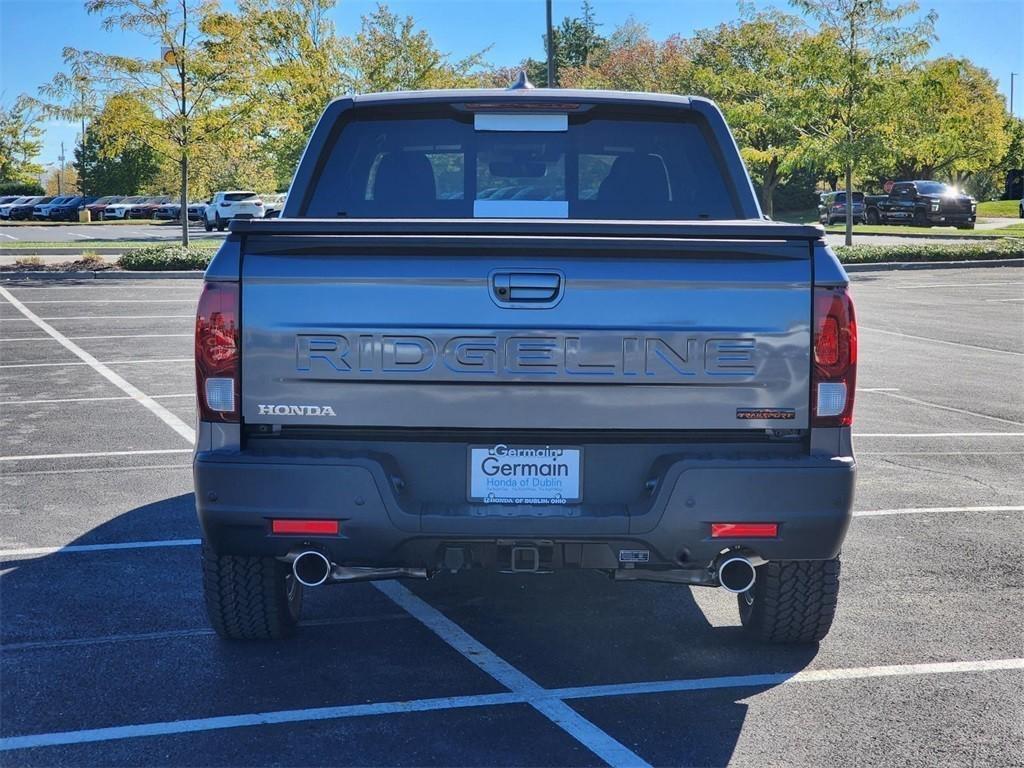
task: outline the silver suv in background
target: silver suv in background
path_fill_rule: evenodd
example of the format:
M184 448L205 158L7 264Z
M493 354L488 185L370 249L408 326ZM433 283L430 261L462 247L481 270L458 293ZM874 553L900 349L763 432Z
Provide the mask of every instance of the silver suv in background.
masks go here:
M262 218L264 214L264 208L262 200L257 193L250 191L222 191L216 193L206 207L203 219L205 229L209 232L215 228L219 231L223 231L231 219L241 219Z

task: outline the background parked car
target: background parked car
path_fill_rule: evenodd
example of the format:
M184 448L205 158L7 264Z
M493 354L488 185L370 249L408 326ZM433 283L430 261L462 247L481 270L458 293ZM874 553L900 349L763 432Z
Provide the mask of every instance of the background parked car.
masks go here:
M8 201L0 204L0 219L9 219L11 209L16 206L20 205L31 204L33 200L42 199L35 196L15 196L10 199L4 198Z
M896 181L885 195L867 196L865 200L867 207L866 215L869 223L910 223L916 226L953 225L960 229L974 229L976 218L976 201L973 197L960 193L958 189L944 183L932 180Z
M19 199L20 196L16 195L9 195L0 197L0 207L14 202Z
M151 219L156 209L160 206L171 202L170 196L155 196L147 198L141 202L133 205L128 208L127 217L133 219Z
M53 205L50 210L49 217L51 221L77 221L78 212L83 206L95 201L96 197L81 196L77 196L63 202L59 205Z
M264 208L262 200L254 191L222 191L216 193L206 208L204 216L204 224L206 231L211 231L215 228L219 231L223 231L231 219L238 218L262 218L264 214Z
M126 219L128 210L135 205L143 202L148 198L145 196L137 195L124 198L118 202L107 205L104 211L104 219Z
M818 207L819 215L819 220L822 224L830 225L836 222L842 222L846 220L846 192L842 191L823 193ZM854 223L863 223L865 219L865 198L864 193L855 190L852 194L853 200L853 217Z
M264 218L269 218L278 217L281 213L287 198L287 194L277 194L266 196L262 198L264 205Z
M79 207L84 209L90 211L90 215L93 220L102 221L105 217L105 210L107 206L125 200L124 196L118 195L107 195L99 198L90 203Z
M178 220L180 215L180 203L168 203L160 204L152 211L152 218L155 220Z
M4 209L0 215L9 220L26 220L31 218L36 205L44 204L52 201L54 197L34 196L29 196L22 198Z
M38 203L33 209L31 215L34 220L48 221L50 216L50 210L54 207L58 206L71 199L74 196L58 196L60 197L50 198L45 202Z

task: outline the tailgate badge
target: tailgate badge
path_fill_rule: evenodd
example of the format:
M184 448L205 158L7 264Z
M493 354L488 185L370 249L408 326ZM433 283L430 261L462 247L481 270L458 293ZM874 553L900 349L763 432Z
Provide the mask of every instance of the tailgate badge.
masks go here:
M258 404L258 415L264 415L287 416L324 416L331 417L336 416L334 409L328 405L319 406L315 405L280 404Z
M787 408L738 408L736 411L736 418L740 420L793 420L796 418L795 409Z

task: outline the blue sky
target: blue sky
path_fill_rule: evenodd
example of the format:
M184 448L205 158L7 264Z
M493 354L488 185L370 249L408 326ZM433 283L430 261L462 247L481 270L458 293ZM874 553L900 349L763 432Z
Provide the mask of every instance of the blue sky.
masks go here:
M61 53L65 45L140 56L147 52L147 42L135 36L101 30L99 17L87 15L82 0L0 0L0 99L9 104L20 92L33 92L62 66ZM544 0L393 0L388 4L396 13L413 15L442 49L458 57L491 45L488 57L492 63L514 63L527 56L541 57L544 16ZM938 11L937 40L931 55L966 56L992 73L1004 94L1009 95L1009 72L1016 72L1016 113L1024 116L1024 0L920 0L921 7ZM673 33L688 35L694 30L737 18L736 0L593 0L592 4L606 34L631 15L648 24L656 37L665 37ZM42 160L48 164L56 161L61 140L65 142L69 158L79 130L73 125L47 122ZM374 8L375 0L340 0L334 19L343 34L357 30L360 16ZM580 0L554 0L555 20L578 13ZM762 0L758 5L787 6L784 0ZM223 5L232 6L231 0L221 0Z

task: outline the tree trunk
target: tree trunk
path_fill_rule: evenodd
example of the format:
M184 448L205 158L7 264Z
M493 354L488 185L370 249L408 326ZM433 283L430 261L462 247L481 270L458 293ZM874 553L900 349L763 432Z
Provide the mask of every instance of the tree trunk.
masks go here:
M853 190L852 179L852 164L847 163L845 171L846 212L845 245L850 247L853 243L852 237L853 221L853 199L852 194Z
M778 162L776 159L772 159L764 173L763 182L760 188L759 199L763 214L769 217L774 217L774 208L773 197L780 180L777 172Z
M189 243L188 195L188 160L187 153L183 151L180 159L181 179L180 202L180 209L179 213L181 226L181 245L187 247Z

